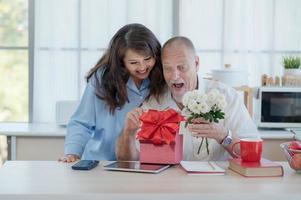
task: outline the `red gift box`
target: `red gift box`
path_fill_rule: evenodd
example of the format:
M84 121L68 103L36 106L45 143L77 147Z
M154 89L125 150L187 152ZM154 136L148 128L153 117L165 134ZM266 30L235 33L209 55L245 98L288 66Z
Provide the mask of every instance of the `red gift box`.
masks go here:
M143 163L170 164L178 164L182 160L183 152L183 136L179 134L179 123L185 119L173 109L169 109L164 111L150 110L142 115L140 119L143 123L141 129L138 133L137 138L140 142L140 162Z

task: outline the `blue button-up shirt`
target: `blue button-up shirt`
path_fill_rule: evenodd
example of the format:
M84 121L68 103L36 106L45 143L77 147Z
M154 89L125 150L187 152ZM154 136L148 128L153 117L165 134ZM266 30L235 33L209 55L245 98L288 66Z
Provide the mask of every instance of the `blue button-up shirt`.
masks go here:
M92 160L116 160L115 151L115 144L124 126L124 121L127 113L134 108L139 106L144 100L149 93L149 79L144 79L139 89L136 86L133 80L130 77L126 85L127 85L127 92L129 101L120 109L116 109L114 114L110 114L109 109L105 101L98 98L95 94L95 80L91 80L87 85L79 105L69 122L67 128L67 135L65 141L65 154L75 154L81 156L81 159Z

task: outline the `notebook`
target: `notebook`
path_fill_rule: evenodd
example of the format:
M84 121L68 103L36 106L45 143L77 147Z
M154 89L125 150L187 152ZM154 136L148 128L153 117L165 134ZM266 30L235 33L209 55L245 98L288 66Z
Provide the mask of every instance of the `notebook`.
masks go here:
M183 169L190 175L224 175L226 171L226 170L221 167L218 165L213 161L181 161L180 163Z
M239 159L230 159L229 162L229 169L230 169L239 174L246 177L272 177L283 176L283 167L279 164L275 162L262 158L260 162L243 162Z

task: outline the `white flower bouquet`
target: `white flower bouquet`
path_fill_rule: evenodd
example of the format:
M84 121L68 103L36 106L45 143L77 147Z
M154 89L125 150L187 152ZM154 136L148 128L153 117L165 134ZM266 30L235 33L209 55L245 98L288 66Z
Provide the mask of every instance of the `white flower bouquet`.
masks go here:
M183 103L184 107L182 111L182 115L186 118L185 126L186 128L189 123L192 123L192 120L195 119L200 118L205 120L211 123L213 122L218 123L220 119L224 119L225 114L224 111L226 104L225 96L220 92L216 89L212 89L206 94L202 94L200 91L196 90L190 91L185 94L183 98ZM206 144L207 153L209 156L209 148L208 139L203 137L202 138L201 143L198 149L198 154L199 154L205 138Z

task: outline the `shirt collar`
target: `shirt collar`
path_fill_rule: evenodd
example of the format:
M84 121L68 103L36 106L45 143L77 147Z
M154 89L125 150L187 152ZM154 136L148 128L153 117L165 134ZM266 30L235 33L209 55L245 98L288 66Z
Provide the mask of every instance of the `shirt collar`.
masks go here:
M140 88L138 89L133 79L131 78L133 77L129 77L129 78L126 84L129 89L137 93L139 93L148 88L150 83L150 82L149 78L144 79L141 84Z
M202 77L198 76L198 89L201 93L205 93L205 86L204 79Z

